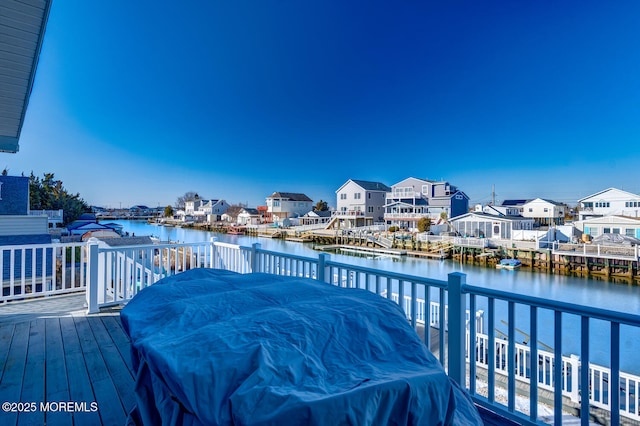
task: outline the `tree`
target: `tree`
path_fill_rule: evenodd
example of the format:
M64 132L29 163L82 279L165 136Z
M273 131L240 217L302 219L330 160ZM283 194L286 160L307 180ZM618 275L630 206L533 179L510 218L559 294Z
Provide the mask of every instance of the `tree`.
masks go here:
M180 196L176 199L176 207L179 208L184 208L186 202L195 200L199 198L199 196L196 192L192 191L187 191L184 195Z
M431 223L431 222L430 218L426 217L422 217L418 220L417 225L417 227L419 232L425 232L429 231Z
M45 173L42 180L36 176L32 172L29 178L29 204L31 210L63 210L64 222L64 226L76 220L81 214L90 212L90 206L82 199L78 193L74 194L70 194L63 186L62 181L56 180L53 173Z
M313 208L313 211L327 211L328 209L328 205L326 201L321 200L317 202Z
M443 211L440 214L440 220L441 218L443 222L447 222L448 218L448 216L447 212Z
M164 210L164 217L173 217L174 213L172 206L168 205L167 205Z

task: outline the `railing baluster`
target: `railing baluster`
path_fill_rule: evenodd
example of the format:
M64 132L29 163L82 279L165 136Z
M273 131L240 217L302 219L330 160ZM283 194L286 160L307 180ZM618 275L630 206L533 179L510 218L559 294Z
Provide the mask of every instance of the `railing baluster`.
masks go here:
M539 364L538 345L538 337L537 318L538 312L536 306L530 306L529 319L530 317L530 328L529 332L530 336L530 374L529 378L530 414L530 418L532 421L536 421L538 416L538 386L539 382L538 371Z
M488 400L491 405L495 402L495 374L496 352L495 325L495 299L491 297L488 300L488 349Z
M554 399L554 423L559 425L562 424L562 312L557 310L554 313L554 354L553 377Z
M508 357L507 361L508 371L508 409L511 413L515 411L516 383L515 343L515 306L514 302L510 301L508 303L508 336L507 353Z
M617 322L611 322L610 326L611 328L610 356L611 358L610 363L611 375L609 378L609 389L611 416L611 424L615 425L620 424L620 353L620 324Z

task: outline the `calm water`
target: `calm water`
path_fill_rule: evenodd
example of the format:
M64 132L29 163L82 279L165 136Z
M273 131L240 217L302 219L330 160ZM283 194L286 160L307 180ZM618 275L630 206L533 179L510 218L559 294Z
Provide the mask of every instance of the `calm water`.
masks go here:
M382 257L374 259L331 253L332 260L431 278L446 280L450 272L461 272L466 274L468 284L572 303L632 313L640 312L640 287L586 278L547 274L521 269L516 271L500 270L462 264L450 260L438 261L403 257L397 258ZM139 221L116 221L124 226L124 230L137 235L154 235L163 241L196 242L209 241L211 237L227 242L248 246L259 242L265 249L311 257L317 257L319 253L312 245L275 239L220 234L197 230L152 225ZM623 371L640 375L640 357L635 356L640 350L640 330L622 326L621 331L621 364ZM608 366L609 328L603 322L591 320L591 362ZM579 354L579 318L566 314L563 318L563 354ZM553 342L553 317L550 311L541 310L539 314L539 342L551 346ZM506 333L506 303L496 303L496 330ZM528 333L528 308L518 307L516 311L516 328ZM485 309L486 300L478 299L478 309ZM520 333L516 338L526 340L527 335Z

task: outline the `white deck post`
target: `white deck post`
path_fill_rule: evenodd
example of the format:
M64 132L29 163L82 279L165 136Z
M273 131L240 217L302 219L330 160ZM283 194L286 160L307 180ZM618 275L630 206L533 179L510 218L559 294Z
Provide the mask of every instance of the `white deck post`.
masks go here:
M215 268L216 254L216 248L215 243L218 239L215 237L211 237L210 240L210 253L209 268Z
M262 272L258 270L258 251L261 247L261 243L255 243L253 244L252 244L250 263L250 268L252 269L249 271L253 273L258 272Z
M88 253L88 284L86 290L87 314L99 313L98 302L98 294L99 290L98 277L99 261L98 240L94 238L90 238L87 245Z
M466 367L465 354L466 314L466 298L462 291L462 287L466 282L466 275L461 273L450 273L448 276L448 320L448 373L450 378L454 380L462 387L466 387L465 374ZM446 332L441 328L440 333Z

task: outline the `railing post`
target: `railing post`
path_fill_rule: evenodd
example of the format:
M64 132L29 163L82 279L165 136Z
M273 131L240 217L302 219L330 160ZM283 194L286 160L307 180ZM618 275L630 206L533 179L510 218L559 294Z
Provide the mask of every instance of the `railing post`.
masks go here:
M94 238L90 238L87 245L88 253L88 284L86 288L86 292L87 314L99 313L98 302L98 298L99 286L98 282L99 256L99 251L98 240Z
M210 240L210 254L209 267L211 268L215 268L216 247L215 243L218 239L215 237L211 237Z
M257 272L261 272L259 271L258 270L258 251L261 247L261 243L253 243L252 246L250 254L250 268L251 268L250 272L254 273Z
M580 361L580 357L574 354L570 354L570 361L566 361L571 364L571 391L569 395L571 401L576 403L580 403L580 397L579 380L580 376L579 371ZM585 386L585 389L588 389L588 386Z
M325 253L321 253L320 255L319 253L318 263L317 280L322 281L320 282L325 282L325 273L326 261L328 260L329 256L329 255Z
M449 377L458 383L462 388L466 386L465 374L466 370L465 353L466 313L466 298L462 291L462 287L466 282L466 275L461 273L450 273L448 276L448 320L448 371ZM441 329L441 333L445 331Z

